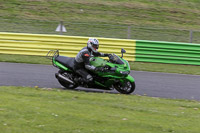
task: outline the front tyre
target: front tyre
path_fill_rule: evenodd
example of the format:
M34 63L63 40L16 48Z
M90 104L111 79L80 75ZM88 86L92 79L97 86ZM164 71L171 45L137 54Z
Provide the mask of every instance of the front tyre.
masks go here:
M119 92L123 94L128 94L132 93L135 89L135 82L133 82L127 81L123 83L119 82L115 84L114 83L114 88Z

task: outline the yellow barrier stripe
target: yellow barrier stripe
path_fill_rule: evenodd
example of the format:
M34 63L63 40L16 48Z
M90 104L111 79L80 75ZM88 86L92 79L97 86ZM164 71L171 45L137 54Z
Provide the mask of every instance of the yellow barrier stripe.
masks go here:
M60 43L44 42L34 42L30 41L32 42L22 41L15 41L5 40L7 41L3 40L4 41L0 40L1 47L2 46L6 46L19 47L23 46L28 47L42 47L40 48L45 47L47 48L50 47L48 48L55 47L53 48L57 47L61 47L65 48L64 47L68 48L75 47L80 49L85 46L87 45L85 45L74 43L75 44L69 43ZM108 45L102 45L101 44L100 49L121 49L121 47L122 47L129 50L135 50L135 47L120 46Z
M37 45L38 46L34 45L20 45L12 44L8 44L4 43L6 44L1 44L1 47L14 48L19 48L23 49L24 48L39 49L45 49L50 50L48 49L53 49L57 48L55 49L66 50L77 51L78 48L79 50L83 48L80 46L73 47L69 46L53 46ZM115 53L120 53L121 49L121 47L101 47L100 50L101 48L100 52L107 52L112 53L117 52ZM134 50L134 49L130 50L126 50L127 55L128 54L132 54ZM113 50L110 50L111 49Z
M10 40L10 39L15 40L33 41L37 41L54 42L62 42L81 43L82 45L86 45L86 43L89 37L72 36L68 36L52 35L47 35L31 34L13 33L4 33L0 32L0 39L7 40L7 39ZM96 37L100 42L100 44L119 45L121 46L123 44L125 46L132 46L132 43L135 43L135 40L117 39L106 38L102 38Z
M73 57L84 47L87 46L87 41L89 37L71 36L52 35L38 34L30 34L16 33L12 33L0 32L0 53L9 54L15 54L34 55L38 55L45 56L49 49L50 50L55 49L59 49L61 54L66 56ZM136 60L135 59L135 40L120 39L102 38L96 37L99 41L100 42L100 46L99 50L100 52L109 53L115 53L119 55L120 55L121 49L122 48L123 48L127 51L126 55L124 55L125 59L132 61Z
M42 56L46 55L49 50L33 49L35 50L31 49L27 49L13 48L0 48L1 53L6 54L15 54L30 55L37 55ZM60 51L60 55L72 57L75 57L77 53L76 51L62 51L64 50ZM134 61L135 55L125 54L127 55L123 58L130 61ZM117 55L121 56L121 55L119 52Z

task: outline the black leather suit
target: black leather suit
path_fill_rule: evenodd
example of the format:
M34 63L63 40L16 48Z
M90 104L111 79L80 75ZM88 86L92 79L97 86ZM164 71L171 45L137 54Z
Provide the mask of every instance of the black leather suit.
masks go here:
M109 54L106 54L98 52L95 53L86 47L83 48L83 49L79 51L79 52L75 58L74 63L74 71L83 77L83 79L87 82L89 82L93 80L93 78L87 71L87 70L91 71L95 71L96 67L92 66L89 61L90 57L97 56L106 56Z

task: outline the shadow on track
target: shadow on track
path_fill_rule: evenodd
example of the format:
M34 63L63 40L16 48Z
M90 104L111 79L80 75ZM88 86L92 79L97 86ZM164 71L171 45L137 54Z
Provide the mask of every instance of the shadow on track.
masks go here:
M89 88L91 89L88 88L78 87L75 89L67 89L63 87L61 87L57 89L67 90L66 91L68 90L73 91L81 91L85 92L98 93L103 93L116 94L120 94L120 93L114 90L105 90L99 89Z

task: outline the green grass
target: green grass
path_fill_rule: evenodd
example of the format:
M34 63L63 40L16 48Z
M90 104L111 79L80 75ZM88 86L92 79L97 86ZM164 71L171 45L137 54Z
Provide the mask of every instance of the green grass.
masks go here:
M31 0L27 1L23 0L8 0L10 1L0 0L0 31L33 33L58 34L55 30L60 20L64 21L64 22L68 32L64 33L66 35L91 36L115 38L127 38L127 32L128 26L131 26L131 38L133 39L144 40L189 42L189 30L200 30L200 23L199 19L200 9L200 4L198 0L181 0L164 1L156 0L152 1L146 0L89 0L86 1L80 0L73 1L69 0L53 0L49 1L35 0ZM193 42L200 43L200 32L194 32Z
M141 71L146 71L159 72L172 73L187 74L200 75L199 66L185 65L167 64L153 63L135 62L129 62L132 70ZM49 60L42 56L37 56L19 55L14 55L0 54L0 62L7 62L22 63L39 64L43 64L50 65L52 64L51 60Z
M85 1L79 0L74 1L66 0L36 1L27 1L21 0L3 1L1 0L1 16L6 19L11 18L24 20L28 19L41 20L56 20L60 19L69 21L84 22L89 22L87 21L96 22L116 24L147 24L153 25L157 24L164 25L184 27L187 26L195 27L199 28L198 14L200 13L199 6L200 5L199 1L184 0L180 1L176 0L172 1L163 1L133 0L98 0L94 1L90 0Z
M46 64L46 65L50 64L48 65L53 64L50 62L52 61L43 56L38 56L22 55L16 55L12 54L14 55L6 54L0 54L0 62L6 62L21 63L36 64Z
M172 64L168 64L154 63L138 62L130 62L130 65L132 70L143 71L159 72L170 73L186 74L199 75L200 75L200 70L199 72L200 66L190 65L184 65Z
M169 133L173 132L180 133L199 133L200 113L199 115L200 104L198 101L178 100L174 100L159 98L152 98L143 96L100 93L91 93L72 91L65 91L57 89L46 88L38 89L40 88L17 87L8 87L0 86L0 126L1 132L6 133L14 132L15 133L81 133L134 133L161 133L165 132Z

